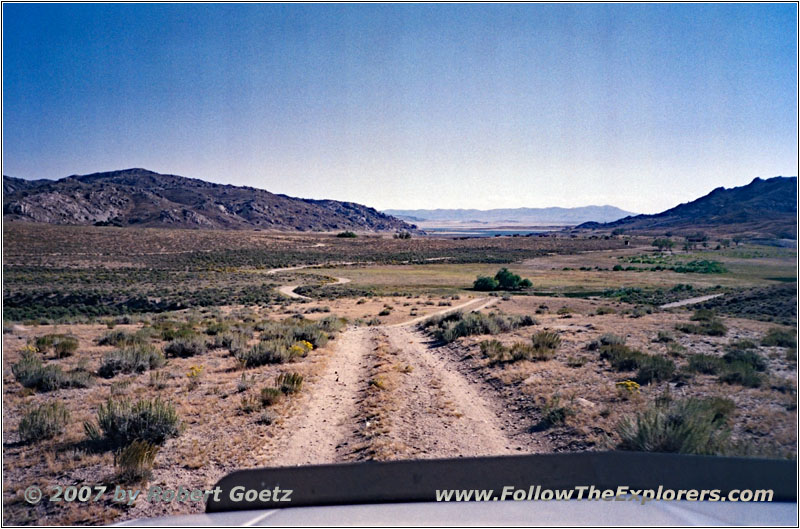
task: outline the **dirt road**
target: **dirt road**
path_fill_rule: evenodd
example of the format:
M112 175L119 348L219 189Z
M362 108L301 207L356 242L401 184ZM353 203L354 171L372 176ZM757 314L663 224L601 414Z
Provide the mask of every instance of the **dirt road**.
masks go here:
M673 308L690 305L703 302L712 299L722 296L724 294L715 294L711 295L701 296L665 304L660 306L661 309Z
M437 354L418 331L406 326L385 329L392 351L396 352L398 364L411 366L410 372L403 376L402 385L393 389L397 394L398 409L393 415L389 436L395 443L407 446L407 454L416 458L451 457L510 454L523 450L522 446L513 441L499 417L502 404L467 380L447 356Z
M280 293L294 299L310 299L312 298L295 293L294 290L300 286L298 285L284 285L277 289Z
M298 294L293 291L301 285L286 285L280 286L277 290L281 293L291 298L296 299L312 299L312 298ZM334 282L326 284L322 286L332 286L344 284L348 283L352 280L348 278L336 277ZM297 267L296 270L303 267ZM284 271L287 269L283 269Z
M307 385L295 411L282 425L278 450L270 465L286 466L340 462L366 459L429 458L508 454L543 450L540 444L530 443L529 437L505 411L499 397L489 388L469 380L444 348L436 348L414 325L419 318L390 326L348 327L335 341L322 373ZM477 298L435 313L442 314L457 310L484 308L495 300Z
M277 466L288 466L329 463L342 460L343 444L347 442L353 429L352 419L356 416L359 385L364 381L367 366L364 352L369 346L369 328L348 328L336 339L333 354L323 374L305 392L306 401L300 404L300 413L292 415L283 425L285 431L292 434L285 440L283 449L279 450L280 459L273 463Z

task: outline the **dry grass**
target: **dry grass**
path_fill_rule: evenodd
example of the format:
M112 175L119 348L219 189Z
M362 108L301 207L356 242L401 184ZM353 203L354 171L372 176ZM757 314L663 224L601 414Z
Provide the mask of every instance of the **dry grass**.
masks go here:
M556 450L609 449L619 442L617 427L620 420L644 409L671 387L675 397L727 397L734 401L736 408L732 418L732 439L746 440L767 456L778 457L795 454L796 430L796 364L788 360L780 347L760 347L759 352L767 361L768 383L759 389L721 383L716 375L698 373L683 375L693 354L707 354L722 360L730 341L749 340L756 343L770 329L770 324L745 319L723 318L730 331L723 337L675 334L675 342L658 342L659 331L672 329L676 323L688 321L691 312L653 314L632 318L619 314L595 315L597 306L603 306L603 302L587 300L516 297L502 304L502 309L508 314L532 314L543 303L548 306L548 311L536 315L541 329L559 332L562 342L554 358L546 361L522 361L509 364L496 364L481 354L480 345L487 337L469 337L452 344L471 366L479 368L486 379L497 378L503 382L502 394L512 402L522 394L544 415L552 406L551 398L555 395L571 409L561 423L550 425L545 432ZM617 382L636 378L637 370L618 372L602 359L598 350L588 350L587 345L610 333L623 335L629 348L676 362L681 383L676 384L672 378L642 386L639 392L622 394L616 387ZM530 338L530 330L524 329L492 337L507 347ZM562 305L579 309L568 319L563 319L556 313ZM677 345L684 349L680 357L670 353ZM531 427L540 421L532 416Z
M354 450L357 460L384 460L395 459L407 449L395 441L389 435L392 428L392 415L399 407L399 396L396 392L402 374L402 366L396 363L396 353L392 351L385 336L381 336L375 344L368 360L372 366L364 383L357 421L358 438L362 441Z
M45 360L68 371L81 365L92 372L97 372L106 354L116 349L114 345L97 346L98 339L108 332L106 325L42 326L20 329L3 335L4 410L3 435L9 442L4 448L4 480L8 485L4 491L6 523L25 523L43 516L52 523L106 523L120 519L120 510L110 505L97 505L79 512L67 504L33 508L18 497L28 484L60 484L91 483L113 478L117 473L112 451L88 452L84 448L86 437L82 424L87 421L96 422L97 408L110 397L136 400L158 398L173 403L183 424L181 435L166 441L156 456L150 483L163 485L209 487L230 470L266 463L278 454L263 453L259 462L253 458L253 447L267 444L264 437L280 425L279 419L267 424L259 421L259 414L239 414L241 373L234 358L224 349L215 349L191 358L169 358L154 382L151 373L119 374L112 379L97 377L90 388L63 389L46 393L37 393L23 388L11 375L11 365L18 361L23 348L31 338L68 329L79 341L79 353L67 358ZM34 446L17 442L19 422L24 411L54 399L69 408L71 419L63 432ZM283 366L264 366L248 370L247 377L253 384L246 394L266 385L273 385L278 374L287 366L304 377L313 376L317 365L328 353L324 347L310 352L307 357ZM124 514L124 518L184 513L201 507L183 504L157 506L143 502ZM187 390L187 371L200 364L205 368L191 391ZM287 401L271 408L277 416L298 412ZM140 329L142 324L115 327L132 333ZM166 343L156 339L153 346L163 348ZM252 340L259 339L256 331Z

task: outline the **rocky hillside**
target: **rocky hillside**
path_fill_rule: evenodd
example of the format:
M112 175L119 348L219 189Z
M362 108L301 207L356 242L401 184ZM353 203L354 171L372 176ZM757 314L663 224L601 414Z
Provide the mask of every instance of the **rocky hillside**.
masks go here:
M3 175L3 214L6 221L25 221L58 224L221 229L265 229L311 231L353 230L360 231L384 231L410 230L416 227L360 204L330 200L299 199L254 188L216 184L175 175L165 175L142 169L127 170L71 176L57 180L24 180Z
M775 177L764 180L756 177L749 185L728 189L721 187L698 199L678 206L658 214L632 216L608 223L589 222L579 225L577 229L606 230L622 229L626 232L637 232L645 234L663 234L669 231L678 234L687 234L702 230L720 234L788 239L797 239L797 177Z

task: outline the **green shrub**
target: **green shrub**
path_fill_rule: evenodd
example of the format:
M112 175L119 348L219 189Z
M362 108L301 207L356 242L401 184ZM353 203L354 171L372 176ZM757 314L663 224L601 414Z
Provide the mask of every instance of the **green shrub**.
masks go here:
M282 321L264 321L255 328L261 331L261 341L275 340L284 343L287 348L297 342L306 341L312 344L315 349L326 345L329 339L329 334L338 331L343 326L343 322L334 316L328 316L317 322L305 319L301 317L292 317Z
M669 342L666 347L668 355L674 357L684 357L686 352L686 348L680 344L676 342Z
M41 360L38 355L30 351L22 351L20 360L16 363L12 365L12 372L16 380L21 383L24 387L36 387L42 377L43 365Z
M254 367L269 364L277 364L291 361L298 356L305 356L308 352L308 343L314 349L324 346L328 341L329 333L333 333L344 327L344 321L334 316L327 316L316 322L301 318L292 317L280 322L266 321L259 324L255 327L261 331L261 341L253 347L236 351L234 355L244 367Z
M483 355L491 359L493 363L503 362L507 362L511 360L509 348L505 347L499 340L487 340L480 342L480 349Z
M636 382L643 385L653 382L661 382L671 379L675 372L676 366L672 360L660 356L650 355L642 355L639 360L638 373L637 371Z
M667 331L658 331L657 337L656 337L655 341L661 343L670 343L675 341L675 338L673 334Z
M617 429L621 439L618 448L624 450L693 454L712 454L723 455L730 450L728 419L733 410L733 403L725 399L714 398L710 399L689 399L673 401L666 406L651 406L644 411L636 414L635 419L625 418L618 424Z
M612 367L618 371L630 371L638 368L640 361L644 354L639 351L633 350L624 345L616 344L612 345L605 345L600 348L600 358L608 360Z
M473 289L477 291L493 291L498 289L499 284L494 278L486 276L480 276L473 282Z
M303 376L294 372L292 373L282 373L276 377L276 385L281 392L285 394L297 393L302 388Z
M435 316L426 320L421 324L422 328L427 330L437 339L446 343L454 341L460 337L485 334L493 335L510 331L520 327L535 325L536 321L528 316L505 315L500 313L485 314L477 312L465 313L458 311L441 316Z
M768 362L755 351L734 349L726 352L723 358L727 363L732 364L742 363L750 366L753 370L761 372L766 371Z
M43 353L48 351L52 346L54 338L59 335L53 334L49 334L35 338L33 343L37 351Z
M188 338L175 338L165 347L164 351L167 357L182 357L184 358L204 354L208 352L208 346L204 339L197 337L192 337Z
M556 350L561 346L561 338L556 332L546 331L539 331L532 336L532 345L535 352L535 359L548 359L553 357Z
M529 279L523 279L518 275L511 272L506 268L501 268L494 277L498 284L498 288L501 290L519 290L532 287L532 285Z
M162 329L161 334L161 338L166 341L172 341L176 339L189 339L196 338L197 334L191 324L183 324L176 326L172 324L167 324Z
M48 334L35 339L34 344L37 351L44 353L52 349L58 358L62 358L70 356L76 352L79 344L77 338L73 336L61 334Z
M207 325L204 333L210 336L214 336L222 334L228 331L230 327L227 322L212 322Z
M263 387L260 393L261 403L265 406L271 406L275 404L280 400L283 395L281 389L274 387Z
M510 361L512 362L522 360L538 361L551 359L555 353L555 349L542 349L536 348L534 345L518 342L511 345L509 349Z
M737 362L735 363L727 364L723 373L719 376L719 380L724 383L742 385L740 386L755 388L762 386L764 382L763 378L750 363Z
M688 323L676 325L676 329L687 334L695 334L713 336L723 336L727 333L727 329L723 323L715 318L709 321L702 321L699 325L695 324L688 324Z
M755 349L758 347L757 344L750 340L746 339L742 339L729 342L726 346L726 350L731 351L745 351Z
M57 339L53 344L54 352L58 358L64 358L70 356L76 352L78 347L78 342L77 338L70 336L64 336Z
M611 333L607 333L602 335L599 339L591 341L587 346L587 350L596 350L604 346L621 346L625 345L626 341L625 337L616 335Z
M253 376L248 377L246 373L242 373L240 380L237 383L237 392L242 393L250 389L254 385L255 381Z
M249 414L259 410L262 406L262 402L258 396L249 394L243 394L240 400L239 410L245 414Z
M715 316L713 311L708 309L697 309L694 313L690 319L693 321L704 321L708 322L713 321Z
M797 344L796 337L794 331L790 331L775 327L770 329L762 339L761 344L765 346L774 346L796 348Z
M149 378L148 385L158 390L163 389L167 387L167 382L171 377L168 372L162 371L151 371Z
M689 357L688 367L690 371L706 374L716 374L722 370L725 366L725 363L723 359L717 356L705 354L694 354Z
M565 423L568 417L575 414L574 410L571 406L562 404L560 396L554 395L549 399L541 409L542 417L538 424L534 426L534 430L540 431L555 426L560 425Z
M245 334L237 332L228 332L215 335L214 339L211 345L214 348L223 348L228 350L232 355L236 356L236 354L247 347L248 338Z
M39 405L26 413L22 418L19 425L19 433L20 439L24 442L35 442L46 439L50 439L63 432L70 419L70 413L63 404L57 401L53 401Z
M341 238L357 238L357 234L351 231L345 231L337 234L336 237Z
M19 362L12 366L12 372L16 380L25 387L45 392L66 388L87 388L91 382L91 374L79 368L66 374L58 365L43 365L40 358L34 353L29 351L24 351Z
M109 352L104 357L98 372L99 375L106 378L110 378L120 373L141 373L147 370L160 368L166 363L163 354L154 347L150 345L135 345Z
M133 483L142 481L148 479L151 475L155 458L160 448L158 445L142 440L135 440L115 453L115 464L118 469L118 478L123 482Z
M250 368L270 364L290 362L294 357L288 346L282 340L267 340L262 341L248 349L239 351L235 356L239 362L243 367Z
M553 358L557 349L560 344L560 337L555 333L542 331L533 336L531 344L519 342L513 344L509 347L504 346L501 342L494 340L484 341L480 343L481 353L490 359L493 364L500 363L509 363L522 360L539 361L548 360Z
M129 333L122 330L115 330L107 333L98 340L98 345L127 346L137 345L146 343L149 337L147 332L140 331L135 333Z
M715 396L713 397L706 397L701 400L703 407L711 414L712 420L719 421L729 422L736 409L735 403L731 399Z
M97 426L88 422L84 425L88 437L93 440L102 440L118 446L124 446L135 440L141 440L156 444L161 444L171 437L179 436L180 421L174 406L170 403L156 398L152 400L143 400L133 403L126 399L118 400L110 399L104 404L100 404L97 413Z

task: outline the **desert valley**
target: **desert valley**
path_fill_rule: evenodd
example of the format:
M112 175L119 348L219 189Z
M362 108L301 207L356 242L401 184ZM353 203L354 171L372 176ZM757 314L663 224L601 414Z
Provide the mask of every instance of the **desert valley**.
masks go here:
M797 455L796 178L755 179L749 186L719 190L657 215L630 216L608 222L575 221L546 230L483 237L435 232L356 203L305 200L137 169L47 181L4 178L3 291L4 523L103 523L197 510L197 504L27 503L21 494L30 484L141 483L208 487L235 469L341 462L604 450L630 450L795 459Z

